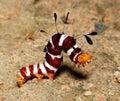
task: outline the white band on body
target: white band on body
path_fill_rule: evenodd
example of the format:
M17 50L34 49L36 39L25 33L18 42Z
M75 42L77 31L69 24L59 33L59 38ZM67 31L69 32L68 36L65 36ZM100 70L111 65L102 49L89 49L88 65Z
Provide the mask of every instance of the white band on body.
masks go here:
M51 37L50 40L50 42L53 46L53 42Z
M57 58L61 58L61 55L53 55L48 52L48 53L52 58L53 59Z
M26 76L30 76L30 72L29 67L26 67Z
M38 73L38 69L37 66L39 65L35 64L33 70L33 74L37 74Z
M76 44L72 47L77 48L78 48L78 45Z
M45 62L45 66L49 68L49 69L54 71L55 73L57 70L58 69L52 66L46 61Z
M64 34L62 34L61 38L60 36L59 44L57 45L62 46L64 41L68 36Z
M40 63L39 67L44 75L47 75L47 72L43 64L44 63Z
M70 48L67 52L67 53L70 57L71 53L75 50L73 48Z

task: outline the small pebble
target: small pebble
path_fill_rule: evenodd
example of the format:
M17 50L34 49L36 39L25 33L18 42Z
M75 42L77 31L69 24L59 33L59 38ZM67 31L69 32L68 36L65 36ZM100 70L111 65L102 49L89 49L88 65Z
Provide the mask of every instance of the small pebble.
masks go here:
M116 77L116 80L119 84L120 82L120 76L118 77Z
M114 95L114 93L112 92L107 93L110 95Z
M120 72L119 71L115 71L114 74L115 77L120 76Z
M120 72L120 67L118 67L117 68Z
M120 83L120 71L115 71L114 74L115 78L114 76L114 81Z
M90 91L85 91L84 94L86 96L92 95L92 92Z

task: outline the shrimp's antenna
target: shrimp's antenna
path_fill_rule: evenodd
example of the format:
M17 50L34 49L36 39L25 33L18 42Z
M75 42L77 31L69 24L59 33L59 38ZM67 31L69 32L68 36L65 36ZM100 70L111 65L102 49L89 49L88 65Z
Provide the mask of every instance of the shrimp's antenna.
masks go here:
M58 34L59 32L58 33L57 21L57 14L55 12L54 15L55 25L57 32Z
M94 32L91 32L87 34L85 34L74 36L75 39L78 39L84 36L86 40L88 43L88 44L92 45L93 43L92 39L88 36L94 36L98 34L99 33L92 31Z
M68 17L70 13L68 12L66 16L64 16L61 18L64 24L63 31L64 34L65 24L69 24L68 19Z
M64 23L67 24L68 24L68 20L69 12L68 12Z

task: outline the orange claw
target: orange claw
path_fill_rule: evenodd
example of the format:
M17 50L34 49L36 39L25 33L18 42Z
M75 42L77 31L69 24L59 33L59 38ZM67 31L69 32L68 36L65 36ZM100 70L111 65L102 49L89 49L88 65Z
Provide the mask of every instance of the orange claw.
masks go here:
M84 65L86 63L90 63L91 62L91 58L92 58L90 54L88 53L83 53L79 55L78 54L77 60L80 64Z

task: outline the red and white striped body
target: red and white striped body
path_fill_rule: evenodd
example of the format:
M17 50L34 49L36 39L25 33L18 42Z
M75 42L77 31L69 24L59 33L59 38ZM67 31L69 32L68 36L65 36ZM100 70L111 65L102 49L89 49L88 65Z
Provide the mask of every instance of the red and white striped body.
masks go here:
M78 62L76 58L78 58L76 57L82 53L82 52L80 48L76 45L76 40L74 38L67 35L63 33L63 34L58 33L54 35L53 35L49 42L48 43L46 47L46 55L45 57L46 61L42 63L35 65L29 65L31 66L21 68L20 71L17 76L18 76L18 85L20 86L24 85L23 84L28 78L33 77L37 77L39 81L43 78L41 77L48 76L48 78L52 80L53 79L56 72L60 66L62 61L62 57L61 54L62 50L67 53L72 61L76 63Z

